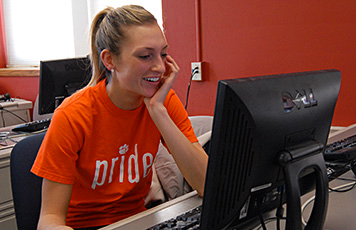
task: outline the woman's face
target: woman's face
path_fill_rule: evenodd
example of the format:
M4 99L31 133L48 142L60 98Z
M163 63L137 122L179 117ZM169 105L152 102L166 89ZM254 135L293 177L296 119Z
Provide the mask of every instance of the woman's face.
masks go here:
M152 97L159 88L163 73L165 72L165 61L167 53L167 42L159 26L156 23L139 26L130 26L126 32L126 39L122 46L121 53L119 56L113 58L114 70L112 78L113 88L121 96L125 95L125 97L134 97L142 99L144 97Z

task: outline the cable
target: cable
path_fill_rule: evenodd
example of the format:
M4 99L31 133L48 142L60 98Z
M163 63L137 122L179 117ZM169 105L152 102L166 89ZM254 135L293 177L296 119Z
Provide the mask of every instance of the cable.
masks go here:
M258 215L260 222L261 226L263 230L267 230L264 219L263 217L261 208L263 196L259 196L258 195L257 200Z
M284 190L284 186L281 186L280 189L280 202L278 208L277 206L276 215L277 218L276 225L277 230L280 230L280 219L283 218L284 209L283 206L283 198Z
M352 182L348 184L345 185L347 186L340 186L334 189L335 188L329 188L329 192L337 192L341 193L350 191L356 187L356 181L355 181L353 182ZM346 188L346 187L350 187L346 189L343 188ZM345 189L343 190L340 190L340 188L342 189Z
M348 181L352 182L356 182L356 179L352 178L349 178L339 177L335 179L338 179L336 180ZM330 187L329 189L331 189Z
M5 111L11 114L19 119L24 122L26 123L29 121L27 121L11 111L6 109L2 107L0 107L0 111L1 110ZM3 116L3 114L2 112L3 123L5 123L5 120ZM4 126L5 128L5 125Z
M3 146L9 146L9 143L6 141L9 140L15 144L19 142L17 141L12 138L8 136L3 136L5 137L0 137L0 145ZM0 148L3 149L3 147ZM12 144L11 146L13 146Z
M274 221L281 221L276 219L278 218L276 217L272 217L265 219L264 223L265 223L266 227L267 225L268 224ZM249 229L251 230L261 230L262 228L262 226L260 225L254 228ZM285 221L286 221L286 218L284 217L280 218Z
M329 188L329 193L334 192L346 192L351 190L356 187L356 181L352 179L351 180L355 182L352 182L347 184L341 185L337 187L333 188ZM303 214L305 210L308 205L315 200L315 196L314 196L309 199L303 204L301 209L302 211ZM307 224L302 215L302 222L304 226ZM348 187L350 186L351 187L345 190L338 190ZM343 180L347 180L349 179L345 179Z
M257 227L252 229L254 229L258 230L262 229L266 229L266 224L272 222L272 221L276 221L277 229L281 228L280 227L280 221L282 220L286 220L286 219L283 215L283 207L281 206L277 206L276 217L273 217L265 219L262 224L261 220L262 216L259 216L260 221L260 225ZM338 177L340 178L335 178L337 179L347 181L353 181L350 183L346 184L333 188L329 188L329 193L334 192L347 192L355 188L356 186L356 180L352 178L344 178ZM301 210L303 214L307 206L315 200L315 196L313 196L302 205ZM305 227L307 223L302 216L302 223ZM282 187L281 190L281 197L282 199L284 190ZM281 199L281 203L280 205L283 203L283 200ZM256 203L260 206L259 202ZM278 210L280 207L282 209ZM346 189L343 188L348 188ZM261 214L260 212L259 215Z
M190 89L192 78L193 78L195 74L199 73L198 67L195 67L192 71L192 72L188 86L187 91L186 101L185 108L187 111L188 101Z

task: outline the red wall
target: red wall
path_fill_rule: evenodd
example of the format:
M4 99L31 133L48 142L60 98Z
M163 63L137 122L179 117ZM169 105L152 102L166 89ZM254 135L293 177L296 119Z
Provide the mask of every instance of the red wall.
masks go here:
M7 63L6 62L6 46L4 33L4 29L3 12L2 0L0 0L0 68L1 68L5 67Z
M249 1L213 0L200 1L201 54L207 68L203 69L204 82L192 82L188 108L189 115L204 114L213 114L217 82L219 79L313 70L334 68L342 71L342 84L339 98L336 108L333 125L348 125L356 123L356 94L353 88L356 84L356 79L354 75L356 71L356 2L352 0L338 1L334 0L326 1L273 1L253 0ZM181 68L180 76L174 88L185 104L187 86L189 81L190 62L197 61L195 41L196 36L195 27L195 1L189 0L172 1L168 0L163 0L163 12L167 38L170 45L169 51L179 64Z
M39 89L39 78L37 77L6 77L0 76L0 95L2 95L6 93L9 93L12 98L19 98L24 99L30 101L32 101L33 105L34 105ZM33 111L31 108L30 113L32 115ZM32 116L31 117L32 120Z
M0 95L7 93L9 93L11 97L15 98L19 98L31 101L34 103L35 100L39 90L39 77L6 77L0 76Z
M284 1L273 0L268 2L261 0L240 1L223 0L181 0L177 1L167 0L162 0L165 31L170 46L169 52L180 65L181 71L174 88L185 105L186 93L190 75L190 63L194 61L204 61L203 74L204 82L192 82L189 100L188 111L190 115L213 115L215 100L217 81L221 79L301 71L335 68L342 72L342 84L339 98L336 108L333 125L347 126L356 123L356 94L353 88L356 84L355 72L356 74L356 2L352 0L339 1L335 0L323 1L296 0ZM34 101L38 91L38 77L0 77L0 94L8 92L14 97L20 97ZM201 37L199 43L201 50L201 60L197 57L195 6L196 1L200 2L200 21Z

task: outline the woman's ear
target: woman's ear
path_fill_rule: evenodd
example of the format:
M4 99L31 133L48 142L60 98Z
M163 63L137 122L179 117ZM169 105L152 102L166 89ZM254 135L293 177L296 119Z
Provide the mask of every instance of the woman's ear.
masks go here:
M105 49L103 50L102 51L100 55L102 61L106 68L111 71L111 70L115 68L113 61L113 55L109 50Z

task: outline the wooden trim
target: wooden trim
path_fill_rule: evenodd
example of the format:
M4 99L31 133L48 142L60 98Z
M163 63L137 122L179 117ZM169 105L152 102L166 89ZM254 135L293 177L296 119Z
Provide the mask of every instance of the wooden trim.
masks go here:
M20 77L24 76L29 77L38 77L40 73L40 72L39 68L0 68L0 77L3 76L11 76Z

